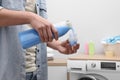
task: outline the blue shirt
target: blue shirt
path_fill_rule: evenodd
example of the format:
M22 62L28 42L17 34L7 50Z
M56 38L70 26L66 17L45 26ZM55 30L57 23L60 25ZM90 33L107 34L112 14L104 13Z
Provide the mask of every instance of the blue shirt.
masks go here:
M0 80L25 80L25 55L22 48L18 38L18 34L24 27L24 25L16 25L14 26L4 27L0 27ZM38 80L47 80L47 59L46 44L44 43L42 43L37 45L37 55L36 64L38 68L37 71L37 76ZM4 0L0 0L0 7L1 6L8 9L13 10L24 10L25 4L25 0ZM38 15L43 16L41 17L47 18L46 9L46 4L45 0L37 0L36 4L37 10ZM1 2L2 1L2 4Z

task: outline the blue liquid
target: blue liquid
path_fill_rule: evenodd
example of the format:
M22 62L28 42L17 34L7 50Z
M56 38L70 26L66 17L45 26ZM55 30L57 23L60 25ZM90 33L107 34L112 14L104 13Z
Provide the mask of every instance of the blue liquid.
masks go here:
M24 50L25 49L26 49L33 46L38 44L41 43L41 40L36 30L32 29L28 30L27 30L19 33L19 37L21 44ZM55 26L55 27L58 32L58 36L60 37L67 33L71 28L70 26ZM54 35L53 36L54 38Z

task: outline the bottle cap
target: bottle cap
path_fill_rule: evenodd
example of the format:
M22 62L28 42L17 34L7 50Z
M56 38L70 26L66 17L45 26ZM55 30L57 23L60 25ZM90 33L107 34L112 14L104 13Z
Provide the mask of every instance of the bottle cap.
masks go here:
M66 20L66 25L72 28L72 23L68 20Z
M68 20L67 20L54 24L54 26L67 26L71 28L72 28L72 23Z

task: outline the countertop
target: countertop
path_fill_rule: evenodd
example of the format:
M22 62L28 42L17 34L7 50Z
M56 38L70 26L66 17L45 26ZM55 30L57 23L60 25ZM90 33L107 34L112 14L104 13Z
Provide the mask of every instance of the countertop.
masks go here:
M120 61L120 56L108 57L107 57L103 55L96 55L92 56L86 55L78 55L70 57L67 59L72 60L103 60L116 61Z
M67 66L67 59L63 58L55 58L52 60L48 61L48 66Z
M120 56L108 57L107 57L103 55L96 55L92 56L86 55L77 55L73 56L67 58L69 59L61 58L55 58L52 60L48 61L48 66L67 66L67 60L103 60L116 61L120 61Z

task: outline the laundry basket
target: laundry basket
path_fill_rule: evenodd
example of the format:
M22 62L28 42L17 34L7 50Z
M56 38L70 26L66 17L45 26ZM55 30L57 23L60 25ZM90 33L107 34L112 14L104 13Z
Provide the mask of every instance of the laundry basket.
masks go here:
M120 42L118 42L114 44L104 43L103 45L105 54L109 53L113 53L113 56L120 56Z

